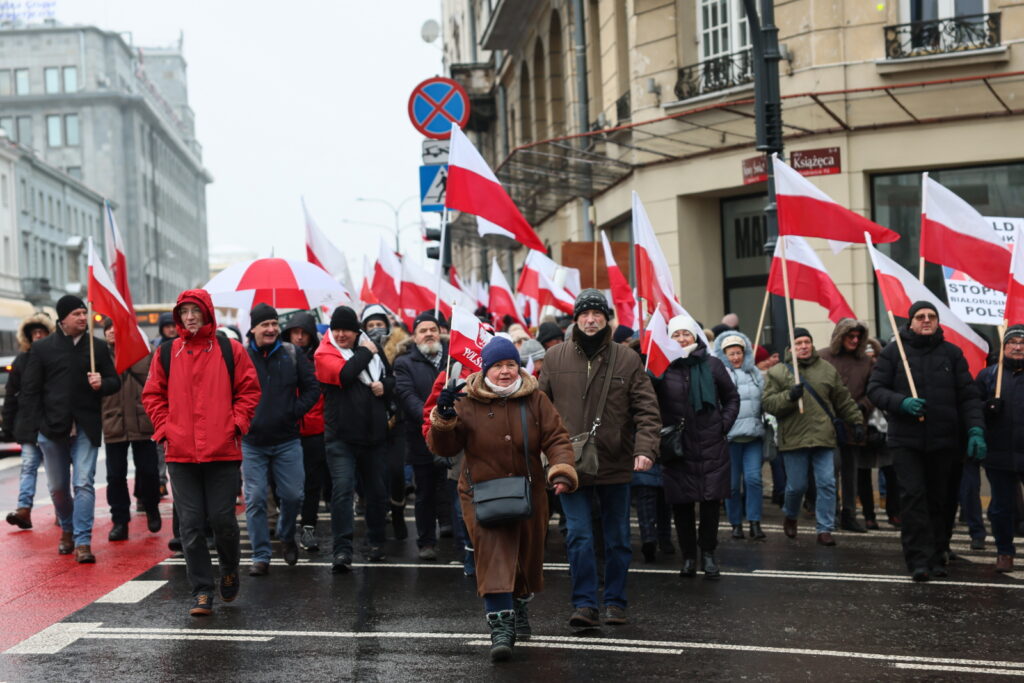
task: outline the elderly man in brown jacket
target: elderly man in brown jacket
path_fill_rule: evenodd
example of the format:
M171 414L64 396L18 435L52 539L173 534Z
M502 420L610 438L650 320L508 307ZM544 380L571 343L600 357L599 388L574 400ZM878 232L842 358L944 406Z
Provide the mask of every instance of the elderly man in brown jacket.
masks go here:
M576 463L581 485L577 491L560 497L567 524L567 547L571 572L573 613L568 624L583 629L601 625L598 609L598 581L591 513L594 500L598 500L605 547L604 598L606 625L627 624L626 578L632 554L630 544L630 482L634 470L645 471L651 467L659 444L660 414L654 390L638 354L612 342L611 311L603 292L587 288L575 299L572 340L549 349L539 379L541 388L552 400L575 441L597 448L596 472L587 473L586 456ZM607 399L599 410L607 379Z
M865 423L873 408L866 394L868 381L873 365L865 351L868 339L866 323L849 318L843 318L836 324L828 348L819 351L819 356L835 367L854 401L864 417ZM848 442L839 445L840 467L841 505L839 527L844 530L863 533L868 529L856 520L858 461L865 444ZM851 435L852 431L848 425L847 435Z

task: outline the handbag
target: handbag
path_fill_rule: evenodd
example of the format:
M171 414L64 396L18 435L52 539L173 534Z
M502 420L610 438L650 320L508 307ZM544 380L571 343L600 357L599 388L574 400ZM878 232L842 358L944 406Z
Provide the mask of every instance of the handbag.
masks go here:
M665 465L683 459L684 453L682 439L686 424L685 418L683 418L677 424L662 427L660 431L660 446L658 463Z
M578 473L594 476L598 473L599 466L597 446L594 438L597 430L601 423L601 417L605 407L610 385L617 344L609 344L608 367L599 399L595 416L590 430L571 436L570 440L574 453L574 465Z
M848 444L848 439L845 422L840 418L834 415L827 405L810 383L801 382L805 389L815 400L826 414L833 426L838 446ZM792 373L793 369L792 366L787 363L786 366Z
M481 526L490 527L528 519L532 513L531 487L532 479L530 472L528 450L529 435L525 400L520 400L520 409L522 424L523 448L526 476L511 476L497 478L477 483L473 483L467 462L466 473L472 496L476 520Z

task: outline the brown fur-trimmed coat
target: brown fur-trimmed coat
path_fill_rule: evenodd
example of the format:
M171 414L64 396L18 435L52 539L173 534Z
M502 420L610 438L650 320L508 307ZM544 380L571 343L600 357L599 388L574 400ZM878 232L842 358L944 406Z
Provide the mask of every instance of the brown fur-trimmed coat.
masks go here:
M436 407L431 414L431 427L426 438L433 453L452 458L464 449L465 454L458 486L465 522L473 543L478 594L513 592L517 597L543 590L542 566L548 515L544 470L540 457L542 450L551 464L546 479L565 481L573 491L578 485L573 452L565 426L548 397L537 389L537 380L521 370L522 388L507 399L500 398L485 385L481 372L470 375L465 390L468 396L456 402L457 417L449 421L439 417ZM475 482L525 474L521 420L519 403L526 401L529 438L529 467L532 478L532 516L526 520L488 529L477 524L467 471Z

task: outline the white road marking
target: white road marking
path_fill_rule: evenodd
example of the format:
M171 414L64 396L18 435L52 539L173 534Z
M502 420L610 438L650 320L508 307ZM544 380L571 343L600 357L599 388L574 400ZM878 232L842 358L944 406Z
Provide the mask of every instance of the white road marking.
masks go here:
M928 671L939 671L965 673L980 674L987 674L1022 677L1021 670L995 668L987 667L983 668L952 666L934 665L918 664L894 663L892 666L899 669L906 669Z
M517 641L515 647L544 648L603 651L675 655L681 655L684 651L680 649L669 649L642 647L631 647L582 642L568 643L550 643L531 641ZM471 640L465 645L474 646L490 646L490 641L484 640Z
M6 650L6 654L56 654L93 630L102 626L102 622L61 622L52 625Z
M97 632L92 632L82 635L82 639L134 640L182 640L207 641L268 642L273 640L273 636L248 636L226 635L213 635L198 631L193 631L188 633L180 634L120 634Z
M167 580L133 580L125 583L95 601L97 603L133 604L139 602L167 583Z

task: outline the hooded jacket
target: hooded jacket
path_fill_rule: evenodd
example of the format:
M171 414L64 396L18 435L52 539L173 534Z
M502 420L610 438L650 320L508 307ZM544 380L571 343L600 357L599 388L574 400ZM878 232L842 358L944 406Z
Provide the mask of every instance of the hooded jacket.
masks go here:
M18 399L21 389L23 372L28 362L28 355L32 342L27 331L29 327L42 326L48 331L48 335L53 333L55 326L50 316L44 313L37 313L23 319L17 331L16 337L19 345L19 353L12 362L5 389L5 395L2 414L0 421L4 432L21 443L30 443L18 438L17 426ZM32 435L24 434L24 438L27 439Z
M1002 409L997 415L986 411L986 442L988 446L988 453L982 464L988 469L1009 471L1024 474L1024 361L1004 358L1003 379L1001 390ZM983 401L994 397L998 365L991 365L979 373L976 382Z
M300 312L293 315L282 329L282 339L287 339L287 332L293 329L304 329L313 339L309 346L302 350L312 368L314 361L314 355L320 343L315 320L311 315L305 312ZM302 416L299 422L299 431L301 437L313 436L323 434L324 430L323 405L323 395L317 382L317 393L318 399L311 409Z
M386 440L388 429L388 406L394 390L395 380L387 363L383 363L384 371L380 379L385 391L381 397L373 396L371 388L360 379L360 374L367 369L375 355L359 344L359 337L349 359L343 358L340 352L325 336L314 355L316 378L320 381L324 399L324 411L325 431L327 438L338 438L350 444L367 446L383 444Z
M312 363L294 346L278 338L268 351L257 346L254 339L250 338L247 350L260 382L261 394L249 431L242 439L251 446L271 446L300 438L299 421L320 398L319 384L316 380Z
M441 355L439 367L422 354L412 338L408 338L401 346L394 363L396 393L402 410L407 441L408 464L430 464L434 457L424 440L420 426L425 401L430 395L435 378L444 370L447 361L448 347L447 343L441 341Z
M173 314L179 337L171 341L169 377L157 356L151 364L149 376L143 391L143 404L154 426L153 440L164 443L167 462L194 463L241 460L240 438L249 431L251 421L260 398L260 385L253 365L243 346L237 341L229 340L234 364L234 377L229 379L223 355L215 338L216 320L210 296L204 289L192 289L180 293ZM179 310L184 303L196 304L203 312L205 324L194 334L189 333L182 323Z
M866 323L848 318L843 318L836 325L833 331L829 347L819 352L820 357L835 367L865 419L873 411L873 406L867 396L867 385L873 365L871 358L865 352L869 337ZM843 349L843 336L852 331L861 331L861 336L857 347L852 353Z
M754 354L749 338L741 332L731 330L726 334L715 338L713 356L720 360L733 381L740 398L739 412L727 436L730 441L740 438L754 439L764 436L764 425L762 419L762 395L765 379L754 363ZM724 350L721 345L725 338L737 336L743 340L744 360L740 368L734 368L727 358Z

